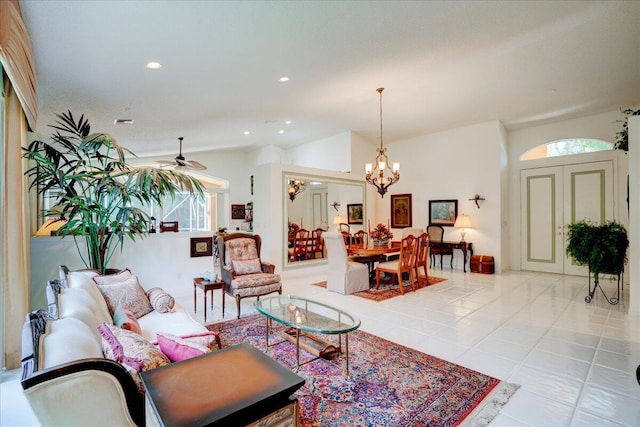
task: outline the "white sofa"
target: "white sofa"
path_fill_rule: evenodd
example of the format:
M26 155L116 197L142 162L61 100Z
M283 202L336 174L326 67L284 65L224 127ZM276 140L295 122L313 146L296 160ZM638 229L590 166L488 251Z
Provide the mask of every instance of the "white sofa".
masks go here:
M25 395L42 426L108 426L145 425L144 398L131 376L123 366L104 357L102 349L102 338L96 327L102 323L114 324L104 299L92 279L93 272L70 272L65 281L51 281L48 286L49 311L42 310L30 313L23 328L22 385ZM163 332L181 336L208 331L205 327L191 318L183 308L176 303L174 312L164 313L152 311L138 319L143 337L152 342L156 340L156 332Z

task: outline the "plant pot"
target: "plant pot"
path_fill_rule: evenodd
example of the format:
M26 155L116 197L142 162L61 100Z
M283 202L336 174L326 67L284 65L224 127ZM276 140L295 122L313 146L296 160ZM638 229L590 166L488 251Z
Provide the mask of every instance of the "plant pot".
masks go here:
M389 239L373 239L373 246L376 247L387 247L389 244Z

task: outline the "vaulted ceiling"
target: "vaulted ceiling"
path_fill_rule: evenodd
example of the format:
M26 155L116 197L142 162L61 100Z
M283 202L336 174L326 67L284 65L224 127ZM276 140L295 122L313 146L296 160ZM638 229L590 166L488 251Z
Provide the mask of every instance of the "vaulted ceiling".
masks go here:
M268 145L284 147L313 141L351 130L375 141L379 135L379 98L375 88L384 87L383 112L385 143L480 122L498 119L511 129L640 104L640 2L588 1L422 1L418 2L314 1L31 1L19 1L32 42L39 79L39 134L48 135L56 114L69 110L87 115L94 130L108 132L139 155L166 155L178 152L178 137L184 136L184 152L233 148L252 149ZM163 64L157 71L144 68L151 60ZM115 119L134 119L133 125L114 125Z

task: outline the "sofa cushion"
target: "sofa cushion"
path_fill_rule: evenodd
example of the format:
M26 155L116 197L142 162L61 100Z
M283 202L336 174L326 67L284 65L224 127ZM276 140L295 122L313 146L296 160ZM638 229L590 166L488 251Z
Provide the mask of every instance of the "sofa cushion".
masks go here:
M103 285L97 285L106 302L112 317L116 307L123 306L132 312L137 319L152 311L153 309L143 289L140 285L136 276L132 276L122 282Z
M169 359L155 346L138 334L134 332L119 328L109 324L103 323L98 329L102 337L102 349L105 357L122 364L129 371L141 390L143 389L138 373L170 364Z
M132 275L131 271L127 268L114 274L98 275L93 276L92 278L95 283L99 285L108 285L113 284L120 283L130 278Z
M173 362L177 362L202 355L211 351L208 347L195 342L190 341L174 335L166 333L157 333L157 339L160 350Z
M279 274L259 273L249 275L239 276L234 277L231 284L233 289L237 289L257 287L262 286L273 284L278 284L281 282L281 278Z
M258 273L262 273L261 263L259 258L253 258L255 259L243 260L232 260L232 266L234 271L236 275L242 275Z
M90 358L104 358L101 346L101 340L96 338L93 332L84 322L75 318L64 318L47 323L45 334L42 335L38 344L40 350L38 353L40 358L38 365L40 370L61 364L71 362L79 359Z
M118 306L115 310L113 320L113 324L117 327L135 332L142 335L142 331L140 326L135 316L129 310L122 306Z
M100 310L102 318L107 319L111 318L112 316L103 297L96 284L92 279L92 275L98 274L89 271L75 272L76 271L68 273L67 278L67 287L73 289L82 289L90 295L98 306Z
M74 318L82 321L88 326L98 341L100 341L100 337L96 328L102 323L112 323L112 316L105 316L99 308L95 301L88 293L81 289L73 288L64 288L58 297L58 304L59 310L58 315L60 319L67 318Z
M206 332L207 330L204 326L192 318L180 304L176 303L174 307L175 312L165 313L160 313L155 310L142 317L137 319L141 327L143 337L150 341L156 340L157 333L167 332L179 336L184 336L190 334Z
M172 312L175 305L175 300L170 294L166 292L162 289L158 287L155 287L148 290L146 294L153 309L161 313L165 313Z

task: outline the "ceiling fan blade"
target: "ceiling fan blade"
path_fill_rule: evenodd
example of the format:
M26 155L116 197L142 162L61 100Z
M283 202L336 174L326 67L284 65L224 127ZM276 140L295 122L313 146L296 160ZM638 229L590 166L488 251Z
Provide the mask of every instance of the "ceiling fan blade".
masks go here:
M194 160L190 160L186 162L186 166L187 166L194 170L205 170L208 168L207 167L200 163Z
M159 160L156 162L165 165L175 165L176 163L175 161L163 160Z

